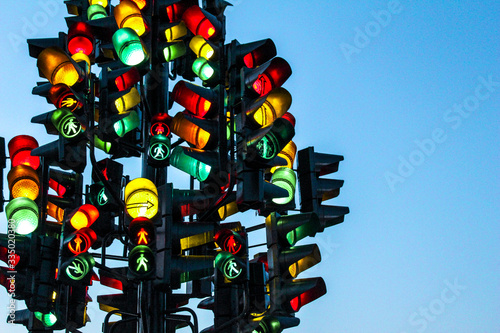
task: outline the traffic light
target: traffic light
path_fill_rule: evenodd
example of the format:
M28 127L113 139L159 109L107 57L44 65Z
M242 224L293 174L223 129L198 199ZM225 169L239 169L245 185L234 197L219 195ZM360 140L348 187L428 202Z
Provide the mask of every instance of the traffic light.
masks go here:
M343 180L325 179L320 177L338 171L339 162L343 160L343 156L319 153L315 153L313 147L309 147L298 152L298 173L301 202L301 212L315 212L319 217L321 224L321 231L326 228L344 221L344 216L350 212L348 207L333 206L323 205L322 202L338 196L340 189L343 184Z
M164 167L168 166L168 159L171 154L170 129L168 125L168 122L170 118L167 113L158 113L152 117L151 122L149 141L148 154L148 164L155 167Z
M53 85L61 83L65 84L70 87L83 80L85 76L84 71L77 65L75 61L64 52L64 50L57 46L50 46L40 52L37 58L37 68L38 66L40 76L47 79Z
M9 141L9 154L11 157L11 163L12 167L7 176L10 193L10 200L5 209L6 215L12 229L16 233L22 235L28 235L35 231L39 224L39 209L38 204L34 201L38 198L40 190L40 182L38 173L30 166L32 165L38 168L39 162L38 158L31 157L31 152L34 146L37 146L36 141L32 137L26 136L18 136Z
M214 265L223 275L226 280L230 282L236 282L243 281L247 279L248 266L247 247L246 237L230 229L221 229L214 235L214 240L221 250L215 258Z
M290 317L302 307L320 297L326 293L326 287L322 278L295 279L300 273L320 262L321 256L317 245L313 244L309 245L295 246L297 242L307 237L313 237L321 228L318 216L313 213L308 213L284 216L272 212L266 219L266 228L269 268L269 281L271 296L271 306L270 311L272 315L285 315Z
M158 191L154 183L148 179L144 178L136 178L128 183L125 188L125 205L127 214L132 218L143 217L150 219L154 218L158 214L159 206Z
M140 279L146 279L154 277L156 267L155 262L155 251L154 244L156 240L155 227L152 221L145 217L137 217L130 222L129 228L129 232L131 249L128 255L128 265L131 276Z
M71 211L65 219L67 222L63 224L62 230L63 238L58 273L58 280L69 286L87 285L91 284L95 262L92 256L87 252L97 239L95 231L90 228L99 216L99 211L93 205L85 204Z

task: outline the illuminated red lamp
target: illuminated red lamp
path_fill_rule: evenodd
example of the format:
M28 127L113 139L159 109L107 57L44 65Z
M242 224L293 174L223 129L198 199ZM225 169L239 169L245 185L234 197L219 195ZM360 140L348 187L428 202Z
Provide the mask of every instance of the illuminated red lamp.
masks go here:
M49 187L55 191L59 197L63 197L67 190L64 186L60 184L56 181L53 179L49 179Z
M124 91L130 88L135 85L135 84L141 80L141 76L138 70L134 67L131 68L131 69L119 76L115 79L115 84L119 91Z
M100 283L101 285L116 289L121 290L123 290L123 282L117 279L107 276L102 273L100 273Z
M154 115L151 120L151 124L150 131L151 136L160 135L169 136L171 132L170 128L168 125L169 121L170 123L171 117L166 113L161 113Z
M99 216L99 212L97 208L90 204L84 204L75 211L70 219L70 223L74 229L78 230L84 228L89 227L96 221Z
M8 267L14 269L14 267L18 264L20 260L20 256L14 252L9 254L9 249L6 247L0 246L0 259L4 262L10 266Z
M155 228L153 222L149 219L145 217L137 217L130 222L129 229L129 235L132 243L136 245L140 245L151 246L155 239Z
M216 103L213 103L216 99L215 93L209 89L204 88L184 81L179 81L175 86L172 93L172 97L174 101L183 106L190 112L195 115L201 117L209 116L216 108Z
M195 35L201 35L203 38L208 39L215 37L220 33L222 26L221 22L213 15L202 9L199 6L195 5L190 7L183 13L182 18L186 25L189 30Z
M68 50L71 55L81 52L88 56L92 54L94 47L94 37L90 25L85 22L80 21L75 23L69 28L68 35Z
M260 69L256 72L257 76L255 79L255 75L250 75L248 78L247 83L251 83L251 86L256 93L260 96L263 96L267 94L277 87L281 87L286 80L291 76L292 72L291 68L287 61L279 57L275 57L277 58L272 59L267 66L263 65L265 69L262 71Z
M289 304L291 309L295 312L299 311L301 307L313 301L326 294L326 286L322 278L311 278L309 279L303 279L293 280L292 285L293 290L301 291L301 293L290 300Z
M215 243L220 247L222 251L228 252L234 255L238 255L245 250L245 243L243 237L234 231L230 229L221 229L215 234L214 239Z
M61 83L55 85L50 88L48 95L49 100L58 108L66 108L73 112L81 108L83 104L76 96L73 92L66 84Z
M246 67L251 68L255 68L261 65L275 57L277 53L276 48L274 43L270 38L265 40L243 45L249 48L253 47L256 43L258 46L251 51L247 53L243 56L243 61Z
M40 160L38 156L31 156L31 151L34 149L39 147L38 143L35 138L27 135L20 135L11 139L8 145L9 154L11 162L11 166L14 167L20 165L27 165L36 170L40 164Z
M97 239L97 235L96 235L95 231L89 228L81 228L73 233L69 236L66 242L68 250L72 253L76 255L87 252Z

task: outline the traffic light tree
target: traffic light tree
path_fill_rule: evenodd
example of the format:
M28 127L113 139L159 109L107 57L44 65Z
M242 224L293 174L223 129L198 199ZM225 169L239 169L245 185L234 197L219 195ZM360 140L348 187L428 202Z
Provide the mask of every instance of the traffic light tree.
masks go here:
M1 269L0 281L11 293L13 285L9 276L16 269L16 298L25 300L27 307L16 320L30 331L75 330L87 325L88 290L96 280L123 293L98 296L99 308L108 312L103 327L104 333L116 328L126 332L171 332L188 325L197 331L197 319L177 312L194 312L184 307L191 298L204 298L199 307L214 311L214 325L202 331L275 333L299 324L296 312L304 305L327 293L323 278L295 279L300 273L321 261L318 245L295 245L300 241L342 221L349 208L323 205L322 201L338 196L342 181L319 178L337 171L341 156L315 153L312 147L299 150L292 140L298 130L295 117L289 112L293 98L284 85L293 72L288 62L280 57L271 38L248 43L226 42L226 1L211 0L120 0L66 0L68 29L54 38L28 39L30 56L35 58L41 80L31 92L46 99L49 111L33 116L32 123L44 125L46 132L58 139L42 146L31 136L19 135L8 143L11 168L7 176L11 198L5 210L12 227L0 239L0 257L8 266ZM226 222L227 218L252 209L265 220L267 252L250 257L249 233L261 227L246 228L241 222ZM168 178L169 166L180 170L190 182L190 189L178 189ZM126 159L141 158L140 176L132 179L126 172ZM17 257L8 251L11 229L19 245ZM113 243L123 247L121 255L110 255L106 249ZM110 260L127 261L127 266L109 268ZM82 174L91 168L91 181L85 184ZM300 201L294 196L300 188ZM301 214L295 212L298 200Z

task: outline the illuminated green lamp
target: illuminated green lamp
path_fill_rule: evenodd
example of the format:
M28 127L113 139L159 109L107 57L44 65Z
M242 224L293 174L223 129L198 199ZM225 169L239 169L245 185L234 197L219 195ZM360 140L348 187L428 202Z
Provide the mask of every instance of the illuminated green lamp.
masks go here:
M160 162L166 160L170 156L171 150L171 144L170 140L167 136L163 135L156 135L150 138L149 147L149 156L156 161Z
M193 72L203 81L206 81L212 78L215 72L214 68L211 66L208 60L202 57L196 59L193 63L192 68Z
M81 125L76 118L69 109L65 108L61 108L54 111L51 117L51 121L57 129L62 136L68 139L74 138L81 134L83 130Z
M104 18L108 16L105 8L101 5L97 4L92 4L94 5L90 5L87 11L87 16L89 21Z
M186 148L178 146L173 149L172 154L170 160L171 165L176 168L187 173L202 182L208 179L211 170L211 166L204 163L186 154L185 150L190 148Z
M116 133L119 137L122 137L129 132L137 128L140 124L140 120L138 115L136 111L130 111L128 115L113 124L113 127Z
M7 204L6 209L6 214L9 221L13 220L14 227L14 231L18 234L23 235L27 235L35 231L38 225L38 212L39 212L37 204L32 200L26 197L19 197L14 199L13 199Z
M112 148L112 144L113 143L104 141L98 138L97 135L94 135L94 144L95 148L97 148L109 154Z
M279 320L271 316L266 316L259 322L259 326L255 328L252 332L253 333L278 333L282 332L282 330L281 325Z
M301 214L289 215L280 217L277 222L278 232L285 235L286 240L290 246L295 245L298 241L307 237L313 237L320 228L320 221L316 213L303 213Z
M186 54L186 47L184 42L182 41L173 41L175 42L165 44L162 52L164 58L166 62L169 62L174 60Z
M272 200L274 203L283 205L289 203L294 197L295 192L296 188L296 176L295 172L291 169L287 167L280 167L274 172L271 179L271 183L280 187L288 191L288 197L273 198Z
M40 312L36 311L35 313L34 311L34 316L40 321L41 321L44 326L49 328L53 326L57 323L58 319L56 315L52 312L48 313L49 314L44 314Z
M214 262L214 266L218 269L223 273L224 277L230 281L240 280L245 276L244 271L245 273L245 265L243 261L239 258L228 252L222 251L215 258Z
M129 269L135 276L140 277L146 277L152 274L155 270L155 256L152 250L148 246L144 245L138 245L133 248L128 257Z
M95 260L93 258L89 253L85 252L85 253L80 254L73 258L68 262L64 265L66 266L64 271L70 279L75 281L79 281L89 276L95 264Z
M146 59L146 54L141 41L138 35L133 29L129 28L122 28L117 30L114 34L112 38L113 45L117 54L119 58L125 65L132 66L138 65Z

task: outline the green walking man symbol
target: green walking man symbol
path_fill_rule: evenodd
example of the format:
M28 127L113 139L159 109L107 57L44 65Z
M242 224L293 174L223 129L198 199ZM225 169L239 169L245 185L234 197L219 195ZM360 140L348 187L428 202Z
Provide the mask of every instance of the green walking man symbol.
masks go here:
M63 129L66 134L66 135L71 137L77 135L80 129L80 127L79 123L75 123L75 121L76 119L72 117L73 118L69 118L67 122L64 125L64 129Z
M153 158L157 160L161 160L165 159L165 152L162 144L158 144L153 150Z
M136 269L137 272L139 272L141 267L144 267L144 271L146 272L148 271L148 267L147 262L148 264L148 259L143 255L143 252L137 260L138 265Z

